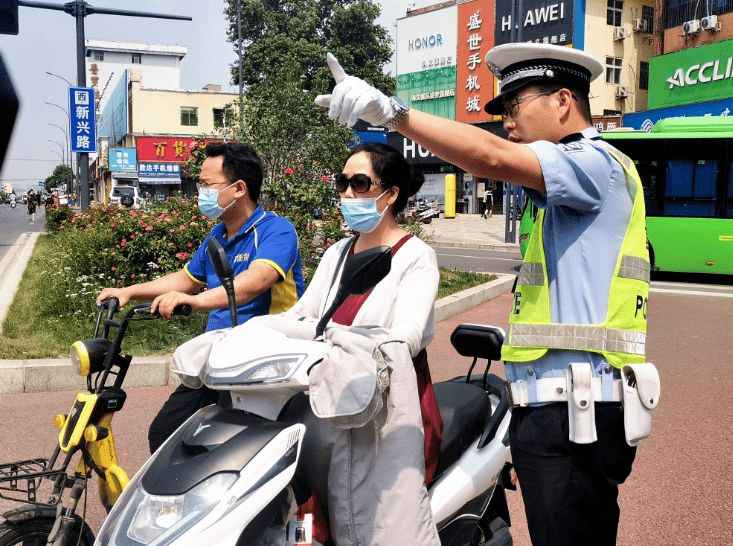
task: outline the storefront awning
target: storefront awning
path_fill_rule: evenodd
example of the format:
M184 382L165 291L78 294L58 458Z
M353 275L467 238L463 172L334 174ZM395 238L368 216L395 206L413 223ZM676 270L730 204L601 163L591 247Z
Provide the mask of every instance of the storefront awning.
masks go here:
M138 179L140 184L151 185L180 185L182 180L178 177L150 177L139 175Z

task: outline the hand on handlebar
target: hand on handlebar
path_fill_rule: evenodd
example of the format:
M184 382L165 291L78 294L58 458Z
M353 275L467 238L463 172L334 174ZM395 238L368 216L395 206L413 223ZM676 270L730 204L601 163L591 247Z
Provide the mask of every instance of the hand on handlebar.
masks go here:
M99 304L108 299L114 297L118 299L119 303L118 308L123 308L130 300L126 293L125 289L111 288L105 288L101 292L96 299L96 303Z
M183 305L187 305L191 307L192 311L196 311L195 301L196 301L195 297L185 293L172 291L155 298L151 305L151 312L155 314L156 310L165 320L170 320L174 315L174 309L178 306Z

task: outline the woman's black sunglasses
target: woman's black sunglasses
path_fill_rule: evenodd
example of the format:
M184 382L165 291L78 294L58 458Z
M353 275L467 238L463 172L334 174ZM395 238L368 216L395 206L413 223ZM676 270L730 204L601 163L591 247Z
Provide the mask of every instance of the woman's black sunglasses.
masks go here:
M364 193L368 192L372 185L382 185L380 181L372 181L368 175L358 173L349 178L341 172L335 176L335 187L338 192L344 193L350 185L355 193Z

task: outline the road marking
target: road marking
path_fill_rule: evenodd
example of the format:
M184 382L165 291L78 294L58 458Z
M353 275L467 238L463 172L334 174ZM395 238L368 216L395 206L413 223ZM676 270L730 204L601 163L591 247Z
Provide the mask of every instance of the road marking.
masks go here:
M9 263L11 263L25 241L23 241L27 234L23 232L18 238L14 244L10 245L5 255L0 263L0 277L7 268Z
M690 283L677 283L662 281L656 281L651 284L662 287L672 286L681 287L686 287L688 288L693 286L698 289L706 289L724 291L731 290L731 287L727 286L719 285L709 285Z
M721 293L686 290L663 289L659 288L650 288L649 292L652 293L675 294L682 295L703 296L715 298L733 298L733 293Z

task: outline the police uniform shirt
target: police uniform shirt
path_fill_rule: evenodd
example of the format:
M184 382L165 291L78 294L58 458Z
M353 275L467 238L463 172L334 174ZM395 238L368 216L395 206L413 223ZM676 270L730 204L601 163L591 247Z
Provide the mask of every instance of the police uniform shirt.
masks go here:
M289 221L271 212L264 212L259 205L235 236L230 239L225 238L226 227L223 222L215 226L184 269L188 276L196 283L211 289L222 286L208 258L207 252L208 238L215 237L221 243L231 264L235 276L248 269L251 264L258 262L266 263L277 270L281 278L273 287L238 308L238 320L240 325L254 316L283 312L290 308L304 292L304 285L297 239L294 227ZM232 327L228 308L210 311L206 331Z
M528 144L539 159L546 186L546 194L535 190L526 189L530 199L545 212L543 236L547 268L552 323L587 324L601 324L605 322L611 285L618 257L632 213L633 201L626 188L625 174L620 164L604 149L598 132L592 127L579 134L569 136L557 145L543 140ZM532 362L520 363L506 363L505 371L508 381L524 380L529 382L530 399L536 400L536 391L532 386L535 379L550 377L565 377L567 366L572 362L590 362L595 377L603 377L604 400L611 400L611 379L619 376L599 353L551 349L542 357Z

